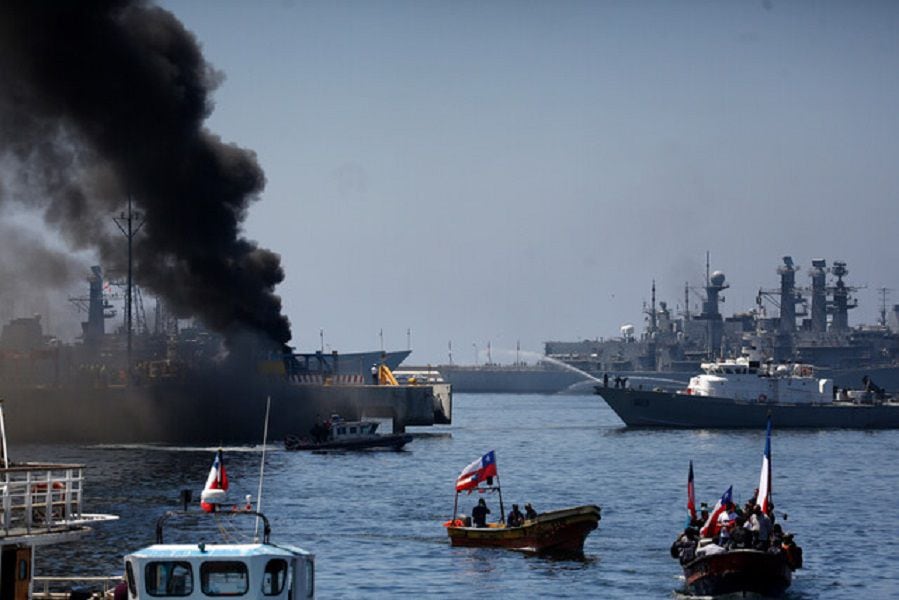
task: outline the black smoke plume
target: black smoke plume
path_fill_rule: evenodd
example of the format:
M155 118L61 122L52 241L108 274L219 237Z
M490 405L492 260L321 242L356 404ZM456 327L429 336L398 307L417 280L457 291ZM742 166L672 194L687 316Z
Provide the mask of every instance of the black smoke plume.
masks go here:
M137 282L164 298L177 315L200 317L208 326L229 336L246 333L260 334L283 346L290 338L290 327L274 289L284 278L279 256L243 237L241 228L249 205L264 188L265 178L253 152L226 143L203 126L213 107L210 95L222 78L205 60L196 39L171 13L147 3L131 1L2 0L0 10L0 204L20 203L41 213L73 249L94 249L106 266L122 269L125 261L124 240L110 220L122 211L129 196L146 221L134 242L134 265Z

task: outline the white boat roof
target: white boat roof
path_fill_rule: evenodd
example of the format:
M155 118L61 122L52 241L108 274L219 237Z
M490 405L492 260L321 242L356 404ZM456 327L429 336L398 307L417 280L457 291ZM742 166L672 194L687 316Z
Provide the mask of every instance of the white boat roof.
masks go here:
M311 553L296 546L254 543L256 544L205 544L202 551L199 544L155 544L129 554L128 556L143 559L176 558L245 558L263 556L267 557L278 556L286 557L298 555L311 555Z

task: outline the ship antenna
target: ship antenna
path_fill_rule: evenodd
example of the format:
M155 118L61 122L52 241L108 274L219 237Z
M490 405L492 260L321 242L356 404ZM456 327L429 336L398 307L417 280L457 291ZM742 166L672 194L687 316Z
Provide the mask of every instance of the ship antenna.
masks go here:
M888 293L893 290L889 288L883 287L878 290L881 295L880 324L883 328L887 326L887 301Z
M2 400L0 400L0 452L2 452L2 460L3 468L9 469L9 464L6 434ZM8 482L9 475L7 473L6 478Z
M271 398L269 395L267 399L263 438L262 451L260 467L259 486L258 486L256 511L257 515L254 533L254 542L259 543L258 533L260 518L258 514L262 508L262 497L264 474L264 470L268 429Z
M132 301L133 279L133 239L144 224L144 219L140 214L133 211L132 197L129 193L128 200L128 214L121 213L120 217L113 219L116 224L127 239L127 272L126 305L127 365L127 381L130 385L132 373ZM134 220L141 220L135 225Z
M706 253L706 286L708 287L710 284L710 253L708 250Z

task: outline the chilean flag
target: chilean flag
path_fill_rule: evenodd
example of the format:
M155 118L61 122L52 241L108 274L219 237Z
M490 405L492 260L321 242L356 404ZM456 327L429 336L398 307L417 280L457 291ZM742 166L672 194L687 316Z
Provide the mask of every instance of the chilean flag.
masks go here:
M485 480L489 477L493 477L497 476L497 468L494 450L486 454L466 467L458 477L456 483L456 490L457 492L476 488L480 482Z
M718 531L718 525L717 520L721 513L725 511L727 507L732 501L732 486L730 486L716 504L707 521L700 530L701 537L713 537Z
M695 499L694 478L692 459L689 464L689 469L687 487L687 508L691 519L696 519Z
M221 448L216 453L214 461L209 473L204 489L201 494L201 508L206 512L214 512L216 505L221 503L225 498L228 487L228 479L223 462Z
M771 496L772 492L771 485L772 472L771 449L771 443L772 421L770 415L767 422L766 441L758 489L758 494L756 502L761 508L766 513L771 502Z

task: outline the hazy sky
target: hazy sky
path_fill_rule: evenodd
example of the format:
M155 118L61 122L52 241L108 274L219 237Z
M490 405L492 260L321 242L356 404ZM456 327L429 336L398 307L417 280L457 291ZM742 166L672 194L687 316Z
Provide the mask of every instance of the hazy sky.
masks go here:
M899 187L899 2L503 2L495 1L164 2L197 35L208 61L225 74L208 126L225 139L256 151L269 181L261 201L251 208L246 234L282 255L287 280L279 287L299 350L317 350L321 328L327 349L349 351L378 348L381 329L387 349L405 349L410 328L414 363L445 362L450 339L456 362L469 363L492 342L494 360L508 362L518 339L523 349L542 352L542 341L614 336L624 322L642 327L641 306L656 279L659 298L681 307L684 283L703 283L706 250L730 283L723 312L752 309L758 288L778 286L776 268L787 253L802 267L796 281L805 286L811 259L846 260L862 306L849 315L853 324L877 319L880 287L896 288L890 300L899 304L897 191Z

